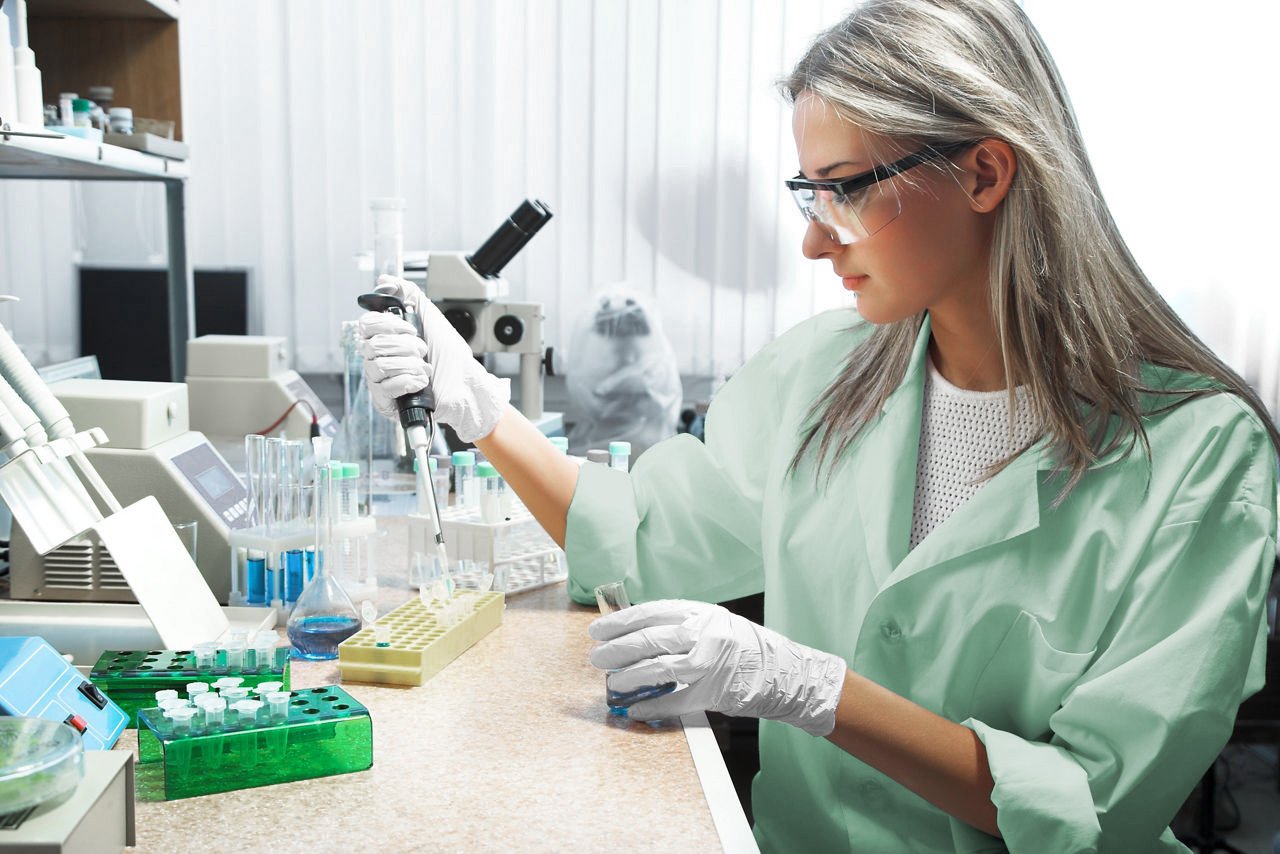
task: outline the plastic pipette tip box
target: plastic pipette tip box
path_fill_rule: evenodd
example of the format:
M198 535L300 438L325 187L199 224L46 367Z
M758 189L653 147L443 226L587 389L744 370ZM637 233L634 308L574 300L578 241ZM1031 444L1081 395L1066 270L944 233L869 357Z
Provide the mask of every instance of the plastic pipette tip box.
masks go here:
M420 686L490 632L501 624L506 602L502 593L459 590L454 597L474 599L475 609L452 626L443 626L419 599L410 600L379 619L378 623L391 625L391 646L377 647L373 629L365 628L339 645L338 665L344 681Z
M260 709L253 723L209 728L197 725L178 735L160 708L145 708L139 712L138 744L141 764L162 763L164 797L169 800L366 770L372 766L372 722L368 710L337 685L291 691L287 719L269 723L267 706Z
M219 649L212 668L205 670L197 669L194 652L181 650L107 651L102 654L90 672L90 680L129 716L128 728L137 727L137 710L154 706L156 690L181 689L188 683L203 682L210 684L226 676L242 677L242 686L251 688L263 682L281 682L284 691L290 688L290 650L286 647L273 649L273 660L269 669L228 669L226 662L226 651Z

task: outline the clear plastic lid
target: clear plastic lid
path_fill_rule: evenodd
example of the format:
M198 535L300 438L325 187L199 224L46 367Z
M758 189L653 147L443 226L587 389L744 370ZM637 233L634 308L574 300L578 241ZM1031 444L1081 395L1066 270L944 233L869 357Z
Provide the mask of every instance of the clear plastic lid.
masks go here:
M83 744L77 732L68 725L40 718L20 717L0 717L0 813L8 813L64 797L74 791L83 776Z

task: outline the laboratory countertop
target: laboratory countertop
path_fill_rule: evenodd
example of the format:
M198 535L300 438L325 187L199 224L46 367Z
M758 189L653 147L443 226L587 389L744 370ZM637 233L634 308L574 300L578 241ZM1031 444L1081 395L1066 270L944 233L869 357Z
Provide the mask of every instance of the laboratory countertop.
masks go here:
M691 750L695 736L675 720L654 726L608 715L602 673L587 662L592 643L585 629L597 612L570 602L563 583L509 596L501 626L418 688L341 683L371 713L374 733L373 766L367 771L172 801L149 800L142 789L136 807L137 851L227 851L308 848L407 851L547 850L718 851L723 848L709 803L717 802L713 784L704 796L705 748L697 770ZM401 520L379 518L379 614L416 595L405 579L407 533ZM292 662L292 687L303 688L342 682L336 662ZM136 731L129 730L115 749L136 750Z

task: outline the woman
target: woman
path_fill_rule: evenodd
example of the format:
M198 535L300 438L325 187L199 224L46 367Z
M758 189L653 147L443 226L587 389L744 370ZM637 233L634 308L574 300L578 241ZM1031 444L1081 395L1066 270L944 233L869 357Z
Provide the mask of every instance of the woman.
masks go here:
M367 372L385 411L397 395L432 384L443 419L485 452L569 555L573 597L586 602L594 585L623 576L640 605L595 621L593 658L618 692L677 680L688 688L631 706L632 717L664 717L698 708L760 717L761 771L752 788L757 837L764 849L1111 851L1181 850L1167 823L1227 740L1238 704L1263 683L1264 598L1275 554L1275 430L1257 396L1190 333L1138 270L1103 203L1059 76L1036 31L1012 0L873 0L818 38L782 87L792 102L800 175L788 183L808 221L805 256L826 259L858 300L858 312L830 311L801 324L760 351L721 392L708 415L706 446L681 436L652 447L628 474L566 461L507 402L506 385L485 373L431 305L404 285L427 319L426 346L393 318L366 316ZM765 590L765 629L709 604Z

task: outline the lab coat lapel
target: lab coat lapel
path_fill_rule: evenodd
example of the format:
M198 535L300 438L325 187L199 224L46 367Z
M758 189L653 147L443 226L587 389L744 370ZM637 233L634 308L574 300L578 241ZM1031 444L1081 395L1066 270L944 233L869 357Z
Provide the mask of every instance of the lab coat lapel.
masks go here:
M907 372L898 388L888 398L879 420L872 425L854 452L857 461L849 468L856 479L849 492L858 506L867 557L878 586L883 585L907 554L913 508L926 354L930 335L930 324L927 315L919 332Z
M924 571L1036 529L1041 521L1040 470L1051 465L1042 441L1026 451L980 488L975 495L959 507L942 523L925 537L896 567L884 587L890 587Z

